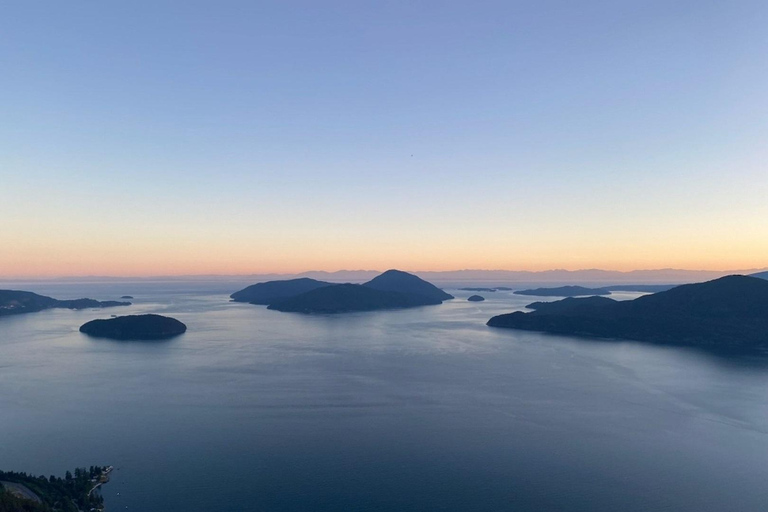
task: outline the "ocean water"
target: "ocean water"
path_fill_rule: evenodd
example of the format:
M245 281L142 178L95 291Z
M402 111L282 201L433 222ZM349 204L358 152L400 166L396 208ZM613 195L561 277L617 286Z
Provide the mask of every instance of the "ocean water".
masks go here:
M485 327L490 316L521 308L533 299L505 292L485 293L486 303L470 303L463 299L473 293L450 290L458 298L437 307L331 316L306 316L269 311L262 307L228 302L228 294L249 283L144 283L32 284L13 286L63 298L90 297L105 300L133 294L134 306L109 310L54 310L0 319L0 468L56 475L78 466L107 463L118 468L103 492L108 511L500 511L768 511L768 363L758 358L732 359L691 350L624 342L592 341ZM189 325L186 335L161 343L121 342L88 338L77 331L82 322L115 314L148 313L170 314Z

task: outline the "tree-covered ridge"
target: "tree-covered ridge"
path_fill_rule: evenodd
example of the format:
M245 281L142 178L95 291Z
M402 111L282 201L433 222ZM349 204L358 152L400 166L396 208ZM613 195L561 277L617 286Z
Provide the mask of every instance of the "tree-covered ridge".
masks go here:
M10 485L0 483L0 512L71 512L99 510L103 510L103 497L94 490L107 481L112 467L93 466L89 468L76 468L73 473L67 471L64 478L57 477L53 475L49 477L29 475L23 472L11 472L0 471L0 482L19 484L35 495L33 496L24 496L12 489Z

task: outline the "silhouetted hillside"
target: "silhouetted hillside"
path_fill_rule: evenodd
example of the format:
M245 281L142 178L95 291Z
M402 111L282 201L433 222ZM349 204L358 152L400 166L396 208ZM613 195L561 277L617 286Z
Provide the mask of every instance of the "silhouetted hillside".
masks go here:
M363 284L363 286L377 290L416 294L420 295L441 301L445 300L454 299L452 295L446 293L432 284L410 273L392 269L385 272L371 280Z
M323 287L289 298L271 304L268 309L286 312L315 313L337 313L386 309L394 309L441 304L441 300L417 294L378 290L363 285L347 284L340 284Z
M662 343L718 347L768 347L768 281L748 276L728 276L704 283L685 285L630 301L616 301L602 297L570 298L550 303L535 303L529 306L536 309L530 313L517 312L493 317L488 321L488 326L531 330L570 335L629 339Z
M230 297L237 302L246 302L254 304L267 305L279 300L294 296L319 288L333 284L308 278L299 278L297 279L270 281L256 284L249 286L244 289L234 293Z

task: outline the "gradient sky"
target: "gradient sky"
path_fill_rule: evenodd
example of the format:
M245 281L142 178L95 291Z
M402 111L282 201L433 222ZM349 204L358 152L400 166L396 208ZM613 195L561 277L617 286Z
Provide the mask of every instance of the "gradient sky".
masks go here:
M466 268L529 269L602 267L621 270L664 267L724 269L768 267L768 1L419 1L336 2L19 0L3 3L0 31L0 276L222 274L352 268L434 270Z

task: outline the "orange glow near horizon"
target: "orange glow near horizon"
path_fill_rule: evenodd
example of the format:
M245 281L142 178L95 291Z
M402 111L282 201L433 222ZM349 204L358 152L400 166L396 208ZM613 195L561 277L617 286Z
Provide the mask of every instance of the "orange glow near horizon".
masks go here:
M476 249L459 248L443 251L430 250L425 247L378 249L374 247L344 248L318 245L284 244L279 251L256 244L245 246L233 244L226 246L217 243L201 244L177 240L169 243L131 243L102 246L95 244L57 245L42 243L15 244L16 250L4 252L0 257L0 278L70 277L85 276L141 277L152 276L280 274L294 274L308 271L367 270L384 270L392 268L414 271L489 270L545 271L555 269L573 270L594 269L621 271L660 269L666 268L719 271L763 269L768 261L768 247L760 246L743 252L732 246L728 251L714 252L715 248L702 243L697 250L690 250L687 258L675 253L673 246L662 252L659 247L602 249L598 251L587 247L572 247L567 254L559 254L546 247L529 247L527 251L511 247L500 253L492 253L490 244ZM754 257L744 258L742 254L750 254Z

